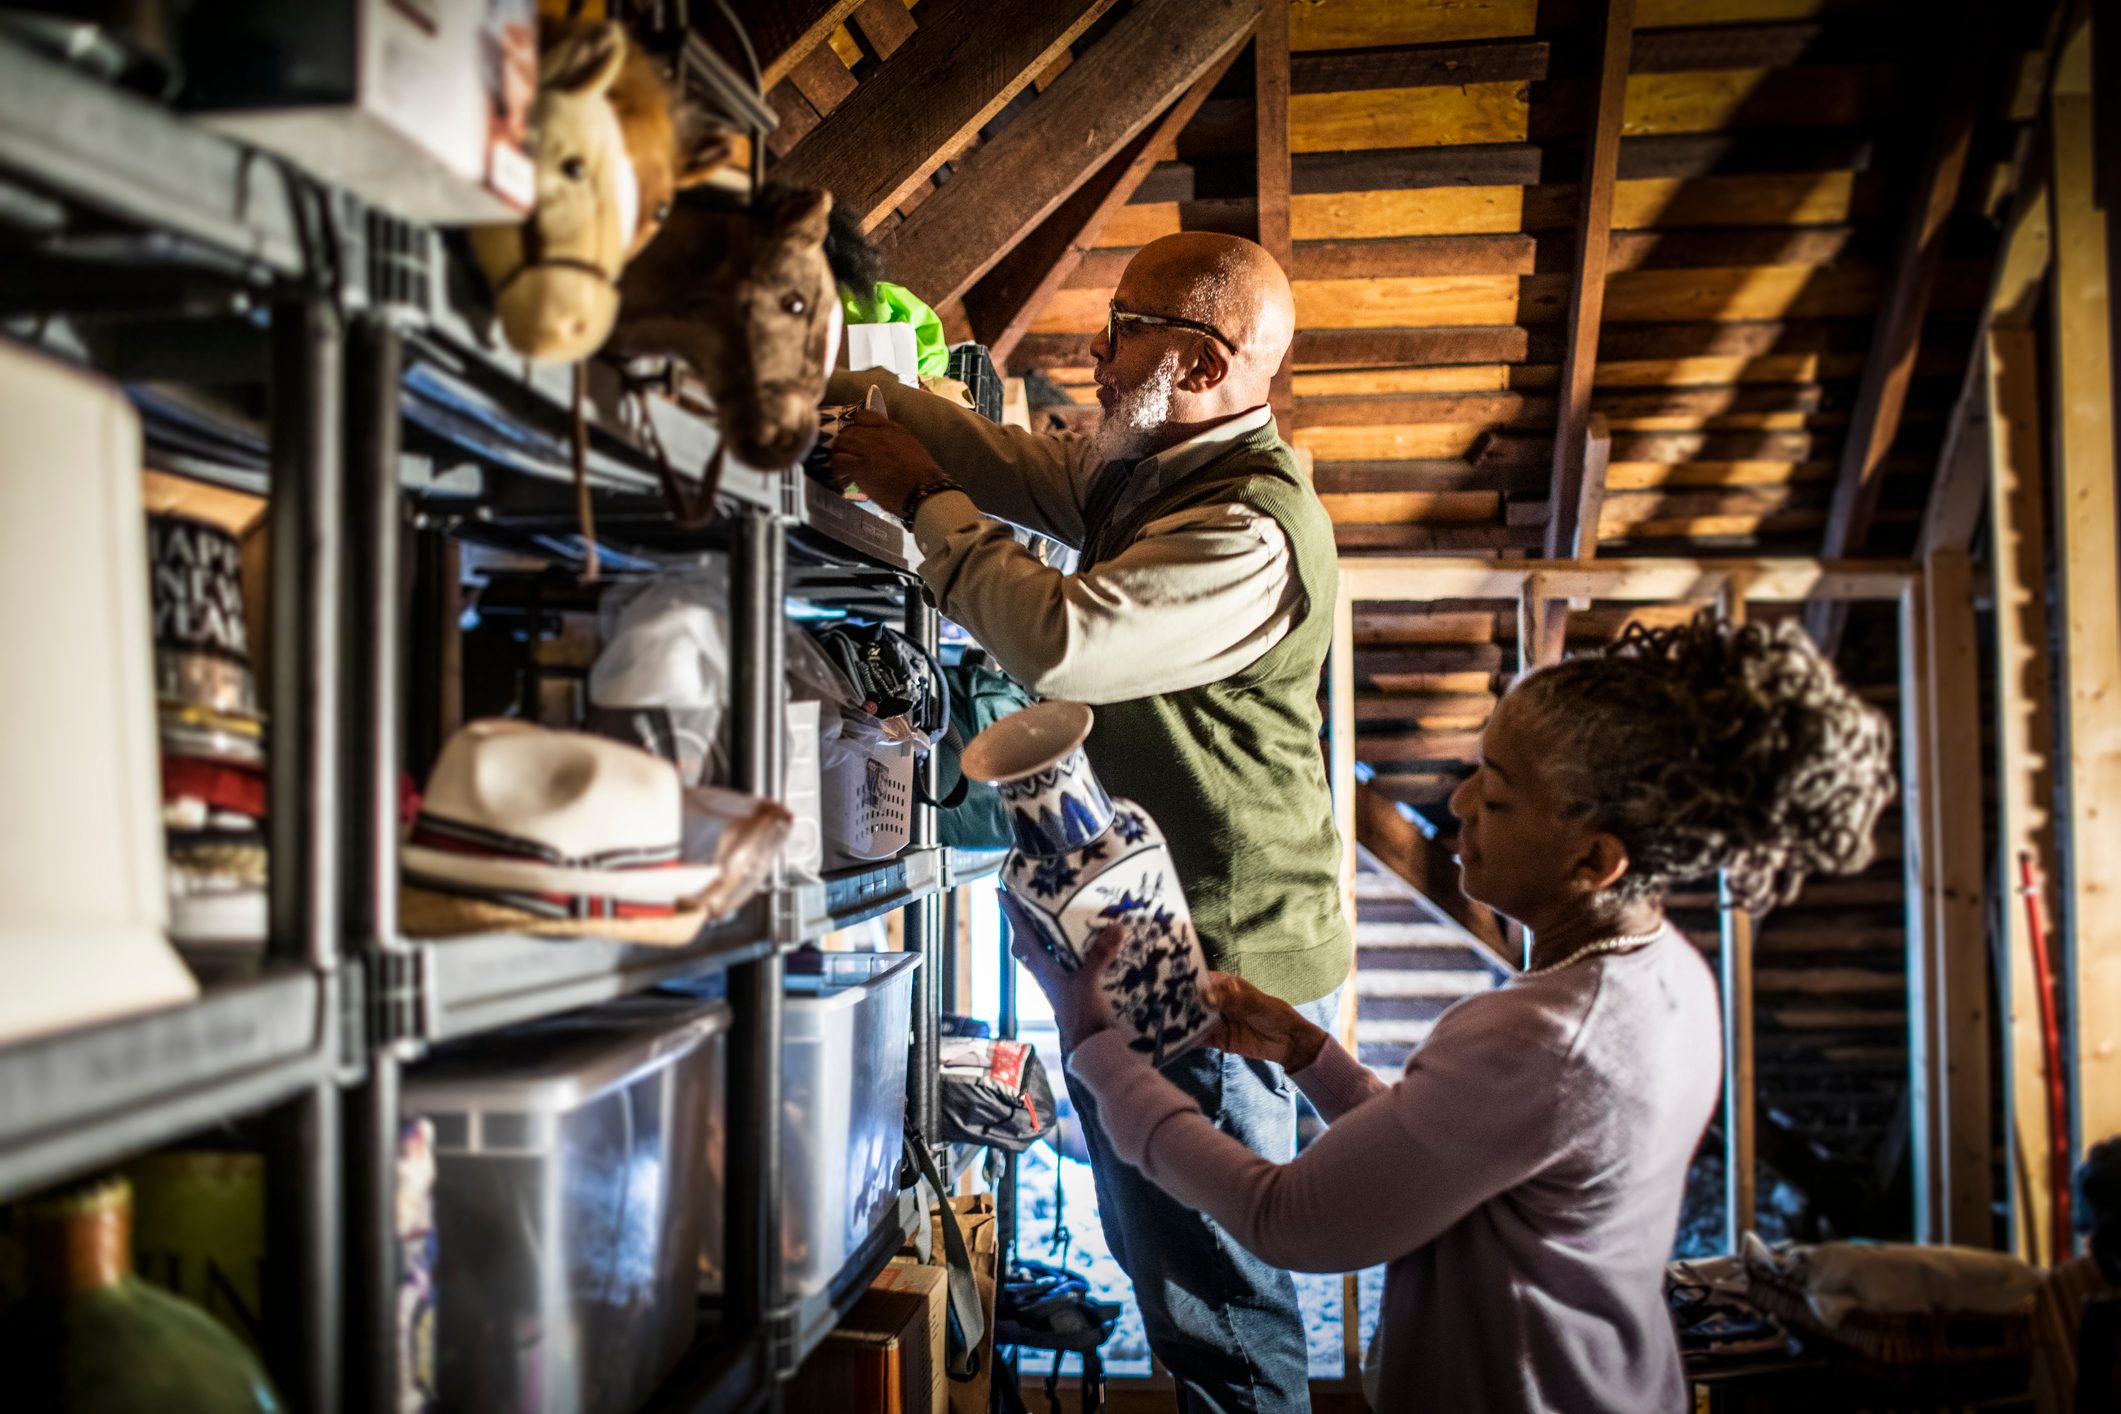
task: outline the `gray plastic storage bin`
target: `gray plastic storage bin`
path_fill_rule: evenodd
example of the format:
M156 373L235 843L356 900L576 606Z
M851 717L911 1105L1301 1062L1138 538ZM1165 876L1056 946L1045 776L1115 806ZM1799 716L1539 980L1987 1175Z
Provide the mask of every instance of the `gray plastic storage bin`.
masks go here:
M709 1167L711 1134L719 1128L728 1009L721 1003L640 997L488 1037L407 1073L401 1106L406 1115L429 1118L435 1128L436 1354L439 1408L497 1414L628 1414L646 1401L692 1343L696 1328L696 1262L709 1209L719 1215L721 1183Z
M800 954L790 960L783 1021L781 1134L783 1295L799 1300L825 1288L863 1241L896 1215L904 1127L913 986L919 954L893 952ZM701 1259L704 1289L719 1290L723 1268L719 1223L709 1228Z

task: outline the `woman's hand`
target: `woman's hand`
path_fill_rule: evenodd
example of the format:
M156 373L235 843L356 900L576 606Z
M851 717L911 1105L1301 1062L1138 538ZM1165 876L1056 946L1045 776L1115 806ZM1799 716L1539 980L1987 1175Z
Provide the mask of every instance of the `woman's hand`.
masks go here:
M836 483L842 488L855 483L869 499L894 516L900 515L915 488L945 478L932 453L904 427L865 407L854 412L832 441L831 467Z
M1012 953L1027 967L1051 1002L1063 1051L1070 1052L1084 1039L1115 1024L1111 1000L1103 983L1126 937L1122 927L1109 926L1098 935L1078 969L1071 973L1040 943L1041 932L1017 901L1004 892L999 901L1012 930Z
M1204 984L1205 1000L1221 1014L1217 1026L1208 1034L1205 1044L1247 1058L1275 1062L1293 1074L1312 1064L1328 1039L1328 1033L1304 1018L1293 1006L1228 973L1208 972Z

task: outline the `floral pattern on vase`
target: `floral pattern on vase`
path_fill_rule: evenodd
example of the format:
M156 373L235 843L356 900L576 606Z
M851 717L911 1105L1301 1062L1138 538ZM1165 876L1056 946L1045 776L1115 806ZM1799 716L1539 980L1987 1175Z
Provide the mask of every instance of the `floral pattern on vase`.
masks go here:
M1052 767L996 786L1008 814L1017 851L1038 856L1056 856L1095 842L1112 826L1115 804L1092 772L1080 747Z
M968 745L963 760L967 776L995 784L1011 817L1017 844L1004 864L1003 881L1039 934L1037 940L1072 973L1105 927L1117 924L1126 937L1103 985L1135 1048L1159 1066L1198 1044L1219 1020L1201 990L1207 967L1164 837L1141 806L1105 792L1081 749L1093 720L1089 707L1076 703L1044 703L1001 719Z

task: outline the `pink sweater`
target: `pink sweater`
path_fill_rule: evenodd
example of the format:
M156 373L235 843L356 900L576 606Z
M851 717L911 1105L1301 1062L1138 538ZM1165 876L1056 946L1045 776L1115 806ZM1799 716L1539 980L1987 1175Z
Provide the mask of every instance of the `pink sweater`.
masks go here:
M1116 1151L1180 1200L1209 1213L1255 1254L1296 1271L1343 1271L1388 1263L1380 1330L1379 1411L1648 1411L1686 1408L1685 1382L1662 1288L1688 1164L1720 1095L1720 1021L1714 978L1692 945L1672 932L1636 952L1601 957L1464 1000L1449 1009L1389 1088L1333 1043L1296 1079L1331 1125L1294 1163L1270 1163L1223 1134L1113 1030L1088 1038L1069 1060L1070 1075L1093 1091Z

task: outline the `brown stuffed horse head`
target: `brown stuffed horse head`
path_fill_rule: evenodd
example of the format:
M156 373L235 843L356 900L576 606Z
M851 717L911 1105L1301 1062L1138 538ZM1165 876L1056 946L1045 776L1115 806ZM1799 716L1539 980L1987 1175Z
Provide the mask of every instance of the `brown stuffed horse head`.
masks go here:
M617 280L639 223L639 188L609 93L626 63L629 43L618 24L606 22L549 28L543 38L538 97L531 116L536 173L535 206L521 225L478 227L469 232L472 249L493 290L496 307L510 345L535 360L574 361L595 352L608 337L618 309Z
M666 354L680 359L704 382L715 406L725 440L747 464L766 470L792 466L806 454L818 431L817 405L822 397L839 316L838 290L823 247L832 208L830 194L819 190L770 188L749 205L714 191L689 192L676 203L665 231L625 273L615 346L625 354Z

